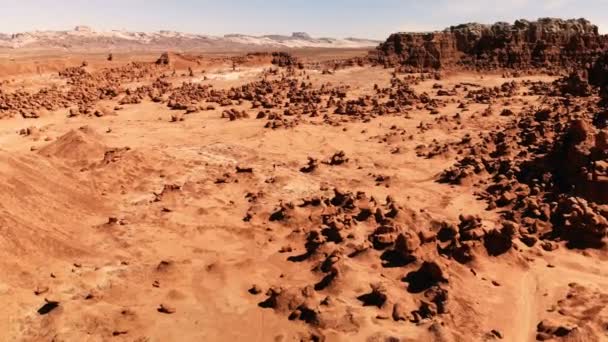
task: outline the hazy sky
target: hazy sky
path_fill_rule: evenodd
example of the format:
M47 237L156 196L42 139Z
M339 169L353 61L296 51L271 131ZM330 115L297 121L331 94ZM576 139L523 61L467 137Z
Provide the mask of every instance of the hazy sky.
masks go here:
M546 16L570 18L586 17L599 26L602 32L608 31L608 0L507 0L495 1L471 0L153 0L0 0L0 32L11 33L44 29L63 30L78 25L87 25L99 30L124 29L138 31L156 31L161 29L217 35L229 33L260 34L288 34L294 31L304 31L314 36L353 37L384 39L389 33L399 31L424 31L444 28L450 25L474 21L485 23L497 21L512 21L518 18L534 19Z

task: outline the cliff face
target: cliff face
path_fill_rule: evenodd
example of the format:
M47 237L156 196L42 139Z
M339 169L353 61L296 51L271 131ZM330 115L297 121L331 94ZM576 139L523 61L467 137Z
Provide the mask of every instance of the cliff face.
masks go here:
M588 78L589 84L596 86L600 88L600 95L604 104L608 104L608 50L598 58L596 60L588 71ZM604 126L608 126L608 112L603 114L603 122L605 122Z
M444 65L451 64L457 61L462 54L457 47L457 42L452 34L443 32L422 34L414 33L400 33L392 34L387 40L378 47L378 54L379 62L393 66L400 65L405 65L424 68L438 68Z
M400 65L421 68L437 68L458 65L486 68L505 67L511 68L585 65L594 61L608 44L608 37L598 34L598 28L585 19L564 20L560 19L544 18L534 22L519 20L512 24L500 22L492 25L486 25L471 23L451 27L441 32L425 33L397 33L390 36L372 55L372 59L381 64L396 66Z

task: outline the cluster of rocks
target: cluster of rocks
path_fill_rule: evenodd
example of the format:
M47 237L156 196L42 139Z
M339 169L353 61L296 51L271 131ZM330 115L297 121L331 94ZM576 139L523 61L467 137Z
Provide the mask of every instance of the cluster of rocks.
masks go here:
M475 182L483 189L478 195L487 201L490 209L501 208L504 218L518 224L517 234L526 244L533 245L538 238L549 242L545 244L548 249L552 249L551 241L566 241L569 247L583 248L604 246L608 230L608 134L604 120L597 118L606 116L604 110L574 97L550 97L544 102L544 107L533 112L525 112L500 129L482 136L477 142L471 144L457 164L443 172L438 181L456 184L467 184Z
M349 116L352 119L367 121L375 117L389 114L407 116L409 111L416 109L424 109L428 110L430 114L438 114L440 109L453 99L442 99L438 97L432 97L425 92L417 93L412 87L412 85L426 78L423 74L412 79L393 77L389 86L385 88L374 86L375 93L371 95L365 95L355 99L345 99L345 96L338 96L337 100L328 102L328 106L335 106L334 114Z
M310 62L306 64L307 69L320 70L323 75L332 75L337 70L355 67L361 67L365 66L369 64L369 59L364 57L350 57L352 58L333 59L316 62Z
M65 108L69 107L71 103L64 98L62 92L56 87L44 88L36 92L32 93L24 91L17 91L9 93L3 92L0 88L0 117L8 117L16 115L20 115L25 118L37 118L44 115L45 111L53 111L61 108Z
M81 67L79 71L73 70L63 73L62 77L66 78L69 88L65 96L75 105L81 108L91 106L101 100L117 98L121 93L125 93L128 89L124 89L123 84L150 79L160 71L156 66L150 63L133 62L123 66L104 69L94 73L90 73Z
M19 91L8 93L0 90L0 116L6 116L21 115L26 118L35 118L40 116L43 111L53 111L65 108L72 108L70 116L96 112L95 106L99 101L113 99L124 93L128 93L129 89L124 89L122 84L145 80L161 71L156 66L150 63L133 62L120 67L110 68L93 73L89 72L85 66L65 68L58 73L59 77L65 80L67 86L63 87L55 86L43 88L35 92Z
M177 110L185 110L190 113L198 111L198 104L203 101L209 99L212 86L187 82L184 82L181 86L171 89L170 93L167 100L167 106L172 109Z
M592 88L588 81L587 77L583 74L578 72L573 72L566 76L561 78L555 81L554 84L555 88L558 92L552 94L555 95L585 97L591 96L593 92Z
M241 112L245 104L258 111L255 117L267 120L266 127L274 129L292 127L300 123L304 117L316 122L317 117L327 124L334 125L353 120L367 121L376 116L390 114L400 115L415 107L419 109L425 108L434 114L450 100L433 98L427 93L417 94L410 86L430 78L439 79L439 74L409 75L401 79L394 76L388 88L375 87L375 93L355 98L348 98L349 86L327 84L316 86L307 81L306 71L301 71L302 75L295 75L293 70L302 66L299 61L288 53L272 53L273 63L293 71L281 74L271 68L263 79L228 89L214 89L209 85L187 82L174 87L165 75L171 54L164 53L155 63L131 63L90 73L86 66L72 67L63 70L58 74L68 85L62 88L43 89L35 93L20 92L8 93L0 92L0 112L15 114L33 118L40 116L39 109L54 110L70 107L69 117L82 115L95 116L107 115L106 110L100 110L97 105L99 101L116 99L119 105L114 110L121 109L123 105L138 104L145 100L166 104L171 109L185 111L185 114L214 109L216 104L222 107L238 106ZM438 97L448 97L456 94L456 90L448 91L438 89ZM128 89L124 84L137 83L150 80L155 81ZM223 112L232 119L247 117L233 113ZM175 114L175 121L183 121L184 116Z
M458 226L442 222L431 222L429 217L401 207L390 196L382 203L362 192L348 192L334 189L332 195L322 195L304 198L296 202L281 202L268 216L269 222L291 228L304 248L282 247L280 253L288 253L287 260L296 263L305 263L319 281L306 285L291 286L280 282L270 286L259 306L272 309L292 320L301 320L317 328L341 330L345 327L335 324L350 314L346 298L335 299L343 285L351 281L353 274L364 269L374 270L381 267L386 271L382 277L377 277L377 271L366 274L371 290L355 295L363 307L375 307L374 318L391 320L397 324L403 321L417 323L450 312L448 263L453 259L460 263L467 263L473 260L475 251L484 247L489 255L499 255L511 249L511 238L516 228L514 224L505 223L501 229L488 230L477 216L461 216ZM398 281L404 281L405 285L402 289L389 288L385 282L391 282L391 271ZM264 291L255 285L256 291L249 292L256 295ZM247 216L250 220L256 214L250 211Z
M520 86L517 81L505 82L501 86L491 87L482 87L471 84L462 88L468 93L465 96L466 99L471 99L473 103L489 104L497 99L506 98L510 98L517 94Z
M267 128L291 127L300 122L302 117L314 118L328 114L328 108L333 103L333 98L339 94L345 94L346 90L344 87L336 87L326 84L316 87L308 82L303 82L291 77L282 77L272 80L264 80L252 82L239 87L234 87L228 90L212 91L207 101L219 103L221 105L241 105L248 102L252 109L258 110L257 119L268 119Z
M284 246L278 252L288 255L287 260L305 266L317 280L310 283L294 285L282 277L269 285L264 299L258 303L260 307L271 309L291 320L302 320L318 331L329 329L346 332L350 326L342 324L354 313L345 290L352 281L360 281L359 272L364 272L370 290L351 295L364 307L373 308L370 312L375 319L391 321L395 324L414 323L436 320L453 309L449 294L452 263L473 265L473 261L482 253L494 257L507 253L514 249L513 239L519 234L519 224L506 220L498 227L490 228L477 215L461 215L458 223L434 221L428 215L414 212L400 206L389 196L382 203L362 192L350 192L333 189L333 194L307 197L294 202L280 202L266 217L271 223L291 230L292 240L301 241L302 247ZM264 294L264 289L255 284L249 292L254 295ZM250 209L246 221L260 215ZM388 286L399 281L404 283L404 287Z
M272 52L272 58L271 63L279 67L285 68L300 69L304 69L304 64L296 57L289 53L285 52Z
M171 83L163 78L159 77L152 84L148 85L143 85L138 87L134 89L126 89L123 97L117 102L122 105L131 104L137 104L142 102L143 100L148 99L154 102L163 102L165 94L166 94L170 91L172 87Z

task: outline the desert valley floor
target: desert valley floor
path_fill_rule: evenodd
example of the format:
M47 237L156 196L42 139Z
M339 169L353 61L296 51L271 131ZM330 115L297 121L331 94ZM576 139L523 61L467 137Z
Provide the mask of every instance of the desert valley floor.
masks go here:
M559 76L542 73L443 71L432 73L400 73L391 68L353 63L329 68L330 60L357 56L365 51L307 51L298 53L304 65L293 64L290 55L209 55L159 54L117 54L109 61L106 54L49 57L19 56L1 62L0 96L9 104L0 123L0 276L0 341L450 341L529 340L605 341L608 327L608 257L604 248L588 248L595 236L579 239L546 225L554 211L575 217L590 205L555 199L555 204L525 202L533 195L549 191L533 183L544 175L514 178L512 173L530 167L531 154L546 154L556 126L578 131L570 135L606 144L606 135L590 126L590 120L563 121L564 116L582 116L593 101L557 94L566 81ZM602 223L601 218L585 216L587 220Z

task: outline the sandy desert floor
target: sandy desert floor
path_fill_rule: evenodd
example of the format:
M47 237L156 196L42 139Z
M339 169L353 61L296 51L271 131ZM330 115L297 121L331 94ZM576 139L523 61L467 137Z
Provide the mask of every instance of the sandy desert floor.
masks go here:
M317 115L285 113L274 120L245 97L221 105L206 98L187 103L201 108L174 110L167 106L168 91L158 103L146 98L135 104L117 104L124 94L94 103L94 107L119 108L100 115L68 115L69 108L46 110L37 119L9 114L0 121L0 266L0 341L312 341L534 341L539 333L559 341L605 341L608 327L608 259L605 249L546 248L541 242L530 246L516 238L508 251L493 256L481 242L472 245L471 260L460 262L442 252L438 234L447 225L476 221L486 233L504 224L500 209L492 209L477 195L481 188L470 182L459 185L437 182L441 174L460 159L458 144L503 129L528 107L540 105L543 97L528 90L533 81L551 83L557 77L542 75L517 76L468 72L442 73L440 80L432 76L393 74L390 68L353 66L326 73L319 69L267 72L277 68L265 60L240 64L233 70L231 62L220 55L166 69L155 70L156 75L122 82L124 89L149 84L162 72L172 90L187 82L208 85L222 94L255 81L289 79L270 112L283 112L282 102L315 99ZM102 56L83 56L49 62L30 57L1 65L2 70L13 70L0 81L3 93L34 92L44 88L68 89L71 81L57 72L86 58L90 74L133 61L154 61L158 55L118 56L110 63ZM375 88L395 89L390 79L413 79L407 89L439 101L432 109L418 101L399 112L382 115L339 115L329 96L346 101L376 94ZM512 81L522 85L515 92L493 101L494 115L483 115L489 104L467 98L465 88L497 88ZM308 90L300 93L299 83L309 83ZM512 115L498 115L505 109L512 109ZM438 97L438 89L451 90Z

